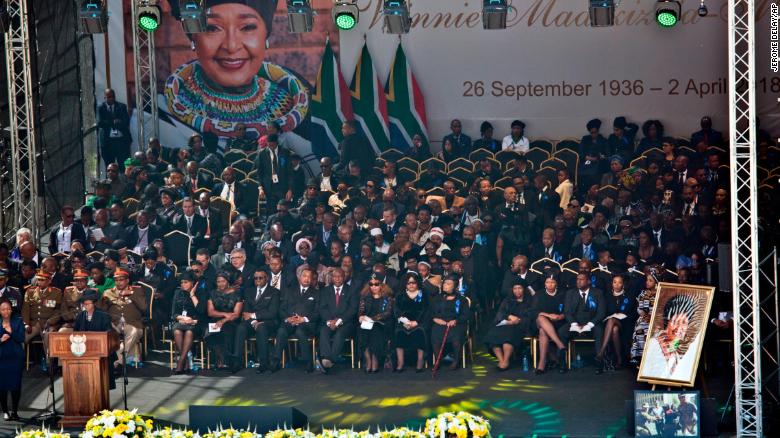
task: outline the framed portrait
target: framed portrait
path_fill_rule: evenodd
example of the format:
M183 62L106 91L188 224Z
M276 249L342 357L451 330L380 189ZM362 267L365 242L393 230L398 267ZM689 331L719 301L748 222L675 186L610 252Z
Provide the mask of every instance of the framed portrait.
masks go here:
M634 435L638 437L675 437L679 436L694 437L700 437L700 395L698 391L646 391L636 390L634 394Z
M715 287L660 282L659 288L651 318L637 380L660 385L689 387L693 386L704 340L708 317L714 294Z

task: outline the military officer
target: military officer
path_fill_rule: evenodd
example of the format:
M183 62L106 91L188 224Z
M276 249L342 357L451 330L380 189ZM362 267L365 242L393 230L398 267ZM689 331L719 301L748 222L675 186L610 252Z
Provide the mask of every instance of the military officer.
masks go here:
M61 326L58 332L72 332L74 323L77 316L81 309L80 300L86 290L89 277L89 273L81 269L74 270L72 285L65 288L63 295L62 313L60 318Z
M62 291L50 285L52 275L41 269L36 274L36 284L28 286L25 291L25 295L22 310L22 315L26 330L25 343L29 343L33 339L40 335L44 344L44 351L48 354L48 332L56 331L61 315Z
M0 299L8 299L12 308L13 315L17 316L21 314L22 300L21 295L18 289L7 284L10 277L10 272L6 269L0 269Z
M130 285L128 272L118 267L114 274L115 287L105 291L102 305L111 317L114 328L121 335L124 329L124 338L119 350L119 359L115 362L115 366L121 365L122 355L135 352L134 357L140 358L136 351L137 344L143 333L143 319L147 312L147 304L145 296L140 287Z

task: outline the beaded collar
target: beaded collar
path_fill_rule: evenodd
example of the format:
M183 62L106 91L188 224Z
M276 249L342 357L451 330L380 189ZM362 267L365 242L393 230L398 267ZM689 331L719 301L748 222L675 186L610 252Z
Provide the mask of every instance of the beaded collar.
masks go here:
M249 130L254 129L261 135L265 134L268 123L275 121L286 131L292 130L299 126L307 115L309 102L308 89L293 73L280 66L268 62L264 62L254 81L243 91L234 94L227 91L218 91L211 86L199 62L195 60L180 66L166 81L165 93L169 112L180 121L190 126L199 132L211 132L221 137L229 137L233 135L237 124L244 123Z

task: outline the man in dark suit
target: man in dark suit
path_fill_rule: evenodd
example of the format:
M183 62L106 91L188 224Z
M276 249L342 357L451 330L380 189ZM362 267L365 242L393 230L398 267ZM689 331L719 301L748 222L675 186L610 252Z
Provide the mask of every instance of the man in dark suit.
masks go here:
M291 202L293 195L292 188L293 184L292 171L292 161L288 150L279 147L278 142L278 137L275 133L267 136L267 143L268 147L259 153L255 161L255 167L257 170L260 182L260 194L261 200L264 196L269 206L274 209L281 198Z
M285 226L281 223L275 223L269 227L269 237L268 242L270 242L280 250L283 260L289 261L294 256L295 252L293 244L290 240L285 238ZM261 251L257 252L261 254Z
M213 180L209 174L204 172L199 172L200 169L198 163L194 161L189 161L186 165L186 176L185 174L184 184L188 193L192 196L196 196L195 192L200 189L204 189L211 190L213 186Z
M592 262L596 261L598 257L598 253L602 248L593 242L594 232L590 227L585 227L580 234L580 243L575 243L570 252L570 258L588 259Z
M234 248L230 255L230 263L238 272L242 280L242 290L247 287L252 287L254 279L255 268L248 263L247 254L243 248Z
M224 229L222 222L222 216L219 211L215 208L210 207L210 193L203 192L198 197L198 207L195 212L206 220L206 231L204 238L206 247L212 252L216 251L219 241L219 236L223 235Z
M222 183L215 184L212 191L212 195L221 197L231 203L239 213L246 214L251 210L252 206L248 205L248 201L251 197L247 195L246 191L250 189L254 190L254 188L248 188L236 180L234 167L228 166L223 171L221 175Z
M555 231L551 228L545 228L542 233L542 241L533 246L530 258L532 262L545 258L549 258L559 263L563 263L567 256L567 252L555 244Z
M268 337L277 332L280 301L280 290L269 286L269 274L258 267L253 274L254 287L248 286L244 288L244 305L242 315L242 321L237 330L236 341L234 351L243 352L245 341L249 333L253 333L256 338L256 361L258 365L256 372L260 374L268 369Z
M126 105L116 101L114 89L106 89L104 92L104 102L98 106L97 123L99 131L98 139L100 147L100 151L105 166L115 162L117 163L121 171L124 171L124 160L130 157L130 145L132 140L129 128L129 113Z
M325 288L320 292L319 313L321 324L319 335L321 366L322 372L327 374L328 370L333 367L335 359L341 354L346 337L352 336L354 332L354 323L357 317L359 298L358 293L344 285L345 275L343 269L337 268L332 271L331 276L332 285Z
M309 346L309 339L316 335L319 301L319 292L313 285L316 280L316 273L308 269L304 269L300 274L297 283L287 288L282 292L279 315L282 320L276 335L277 342L275 346L270 368L273 373L279 369L282 352L286 346L290 337L297 338L301 344L300 349L302 358L306 364L306 373L313 372L312 352Z
M338 147L340 154L340 159L338 165L338 171L342 174L348 174L348 163L353 160L357 162L364 174L368 174L373 167L376 156L375 151L364 135L358 133L358 125L354 120L350 120L343 123L342 128L343 139Z
M81 242L84 246L88 246L87 237L84 228L78 225L74 224L75 212L73 207L69 205L64 205L61 210L61 223L51 232L48 249L50 254L63 253L70 253L70 247L72 242L77 240Z
M172 224L172 228L188 235L191 239L191 255L193 255L195 250L205 246L205 237L207 229L206 219L199 215L195 214L195 205L192 198L187 197L182 200L182 213L175 217Z
M606 306L603 293L600 289L592 287L589 276L584 273L578 273L576 281L576 288L568 291L564 303L565 324L558 329L558 335L565 346L572 336L593 336L596 345L602 345L603 333L603 321L606 315ZM601 374L603 370L600 361L597 365L597 374ZM560 373L566 373L566 366L561 366ZM566 364L563 360L560 364Z
M281 257L272 257L267 262L269 278L269 284L273 287L282 291L287 289L293 287L296 282L295 276L289 269L285 269L284 263Z
M131 226L126 229L127 247L138 253L145 252L147 248L151 247L154 240L164 237L159 226L155 225L149 223L150 212L146 210L141 210L136 217L136 224Z

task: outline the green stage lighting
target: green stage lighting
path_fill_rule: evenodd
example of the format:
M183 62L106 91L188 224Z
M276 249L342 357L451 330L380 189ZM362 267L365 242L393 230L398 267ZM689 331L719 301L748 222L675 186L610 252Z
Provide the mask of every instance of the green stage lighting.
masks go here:
M161 11L156 0L141 0L137 8L137 21L140 29L149 32L155 31L159 26L161 22Z
M661 0L656 3L656 20L659 26L666 28L674 27L679 20L681 13L681 5L679 1Z
M337 27L341 30L350 30L355 27L359 19L359 11L357 5L352 1L348 1L337 1L334 5L332 12L334 21Z

